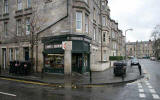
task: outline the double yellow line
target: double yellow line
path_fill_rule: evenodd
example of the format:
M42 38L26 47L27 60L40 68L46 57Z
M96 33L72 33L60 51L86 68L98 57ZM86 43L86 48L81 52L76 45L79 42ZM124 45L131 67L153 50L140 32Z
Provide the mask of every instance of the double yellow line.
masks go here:
M5 80L13 81L18 82L30 84L40 85L47 86L60 87L60 85L55 84L51 84L38 82L28 81L15 79L7 78L0 78L0 79Z

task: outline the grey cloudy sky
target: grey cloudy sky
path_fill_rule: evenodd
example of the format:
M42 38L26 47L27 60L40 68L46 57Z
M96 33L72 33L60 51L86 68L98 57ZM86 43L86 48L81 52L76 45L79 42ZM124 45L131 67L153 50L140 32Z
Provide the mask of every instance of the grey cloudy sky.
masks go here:
M108 0L109 2L109 6L111 10L111 18L112 18L117 21L118 21L119 25L119 28L123 30L123 32L128 28L132 28L135 30L131 31L128 31L127 34L127 41L142 41L140 40L145 41L150 39L150 35L152 31L156 24L160 24L160 0Z

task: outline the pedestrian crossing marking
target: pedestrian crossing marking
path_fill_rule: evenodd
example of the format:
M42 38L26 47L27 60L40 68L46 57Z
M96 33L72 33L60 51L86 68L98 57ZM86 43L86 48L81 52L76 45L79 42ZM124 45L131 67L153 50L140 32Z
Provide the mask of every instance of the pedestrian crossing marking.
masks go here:
M145 98L147 96L143 93L140 93L139 96L141 98Z
M148 86L148 88L152 89L153 87L152 86Z
M144 90L143 89L139 89L139 92L144 92Z
M142 88L142 86L138 86L138 88Z
M150 86L150 83L146 83L146 85Z
M154 100L155 99L160 99L159 95L157 94L152 94Z
M150 89L148 90L152 93L156 93L155 89Z

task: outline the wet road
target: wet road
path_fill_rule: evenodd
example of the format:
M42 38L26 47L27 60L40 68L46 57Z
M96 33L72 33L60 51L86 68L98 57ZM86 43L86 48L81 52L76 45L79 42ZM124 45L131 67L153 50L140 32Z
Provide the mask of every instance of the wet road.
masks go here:
M28 84L17 82L5 80L0 79L0 100L155 100L159 99L160 93L160 62L158 62L147 60L143 60L139 61L141 62L143 68L147 74L147 78L139 80L133 83L125 84L114 85L104 86L95 86L91 88L86 88L68 89L61 88L42 86L38 85Z

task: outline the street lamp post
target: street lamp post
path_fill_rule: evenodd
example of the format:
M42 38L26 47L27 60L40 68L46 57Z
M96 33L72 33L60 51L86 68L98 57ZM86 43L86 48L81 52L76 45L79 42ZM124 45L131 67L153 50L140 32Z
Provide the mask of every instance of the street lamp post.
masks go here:
M125 61L127 57L126 52L126 48L127 50L126 45L127 40L126 42L127 38L126 37L125 42ZM127 31L132 31L134 30L130 28L130 29L125 30L125 38L126 36Z

